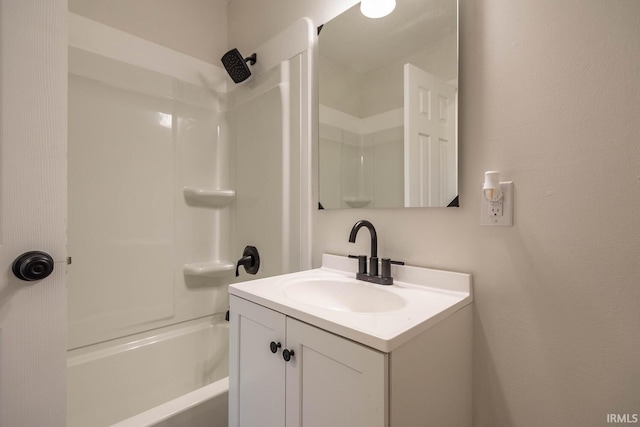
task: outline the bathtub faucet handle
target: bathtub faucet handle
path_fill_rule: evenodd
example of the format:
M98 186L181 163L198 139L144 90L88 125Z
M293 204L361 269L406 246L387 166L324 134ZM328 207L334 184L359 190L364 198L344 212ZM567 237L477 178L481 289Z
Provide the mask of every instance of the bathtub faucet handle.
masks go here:
M260 265L260 259L259 254L257 250L254 246L246 246L243 252L243 256L237 261L236 272L235 274L237 278L239 275L239 269L241 265L242 265L247 273L251 274L255 274L258 272Z

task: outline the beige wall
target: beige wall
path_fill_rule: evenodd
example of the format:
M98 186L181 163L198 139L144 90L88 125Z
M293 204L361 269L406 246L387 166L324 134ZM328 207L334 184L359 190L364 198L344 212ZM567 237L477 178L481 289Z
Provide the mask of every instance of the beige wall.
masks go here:
M220 65L220 59L226 51L227 43L227 0L117 0L69 0L69 10L72 12L170 48L208 62Z
M369 251L365 232L354 246L346 241L355 220L369 218L378 228L380 254L412 264L473 273L475 290L474 427L527 426L605 426L607 413L640 413L640 74L640 2L636 0L521 0L465 0L461 2L460 147L460 209L362 210L322 211L315 214L314 261L317 266L322 252L346 254ZM247 51L306 14L320 24L356 2L351 0L233 0L229 7L229 43ZM484 170L501 169L504 178L515 181L515 225L509 228L479 226L480 187Z

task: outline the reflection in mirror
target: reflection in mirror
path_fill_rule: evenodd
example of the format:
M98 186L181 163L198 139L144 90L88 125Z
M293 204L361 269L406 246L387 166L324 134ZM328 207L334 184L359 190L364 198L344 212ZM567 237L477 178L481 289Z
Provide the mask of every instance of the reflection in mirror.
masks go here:
M458 49L457 0L398 0L395 11L384 18L372 19L364 17L358 4L324 25L319 36L319 204L321 208L441 207L458 205L457 142L457 99Z

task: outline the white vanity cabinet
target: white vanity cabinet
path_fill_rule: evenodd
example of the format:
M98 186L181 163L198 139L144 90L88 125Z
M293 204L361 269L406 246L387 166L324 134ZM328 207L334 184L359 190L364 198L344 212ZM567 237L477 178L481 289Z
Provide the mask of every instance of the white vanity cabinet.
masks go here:
M394 285L383 286L356 280L353 272L358 268L356 260L341 256L324 254L321 268L230 285L230 338L229 381L230 427L471 427L472 336L472 298L471 275L409 266L392 266ZM282 355L292 351L293 355L288 362Z
M334 427L383 427L387 426L388 354L367 347L240 298L231 296L230 321L230 426L239 427L329 426ZM294 352L289 361L285 361L283 354L285 350Z

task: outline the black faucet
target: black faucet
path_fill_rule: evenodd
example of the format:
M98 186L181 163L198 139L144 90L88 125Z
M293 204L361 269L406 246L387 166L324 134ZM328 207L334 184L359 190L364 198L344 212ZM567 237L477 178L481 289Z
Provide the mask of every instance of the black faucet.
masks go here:
M360 220L352 227L349 238L349 243L355 243L357 234L361 227L365 227L369 230L371 239L371 244L370 267L369 274L373 276L377 276L378 265L377 250L377 234L375 228L372 223L366 220Z
M372 223L366 220L360 220L352 227L349 238L349 243L355 243L358 231L364 226L369 230L371 238L371 252L369 266L369 271L367 274L366 255L361 255L357 256L349 255L349 257L359 259L359 267L356 275L356 279L383 285L389 285L393 284L393 279L390 274L390 264L404 264L403 262L393 261L387 258L382 260L382 274L378 276L377 238L377 236L375 228Z

